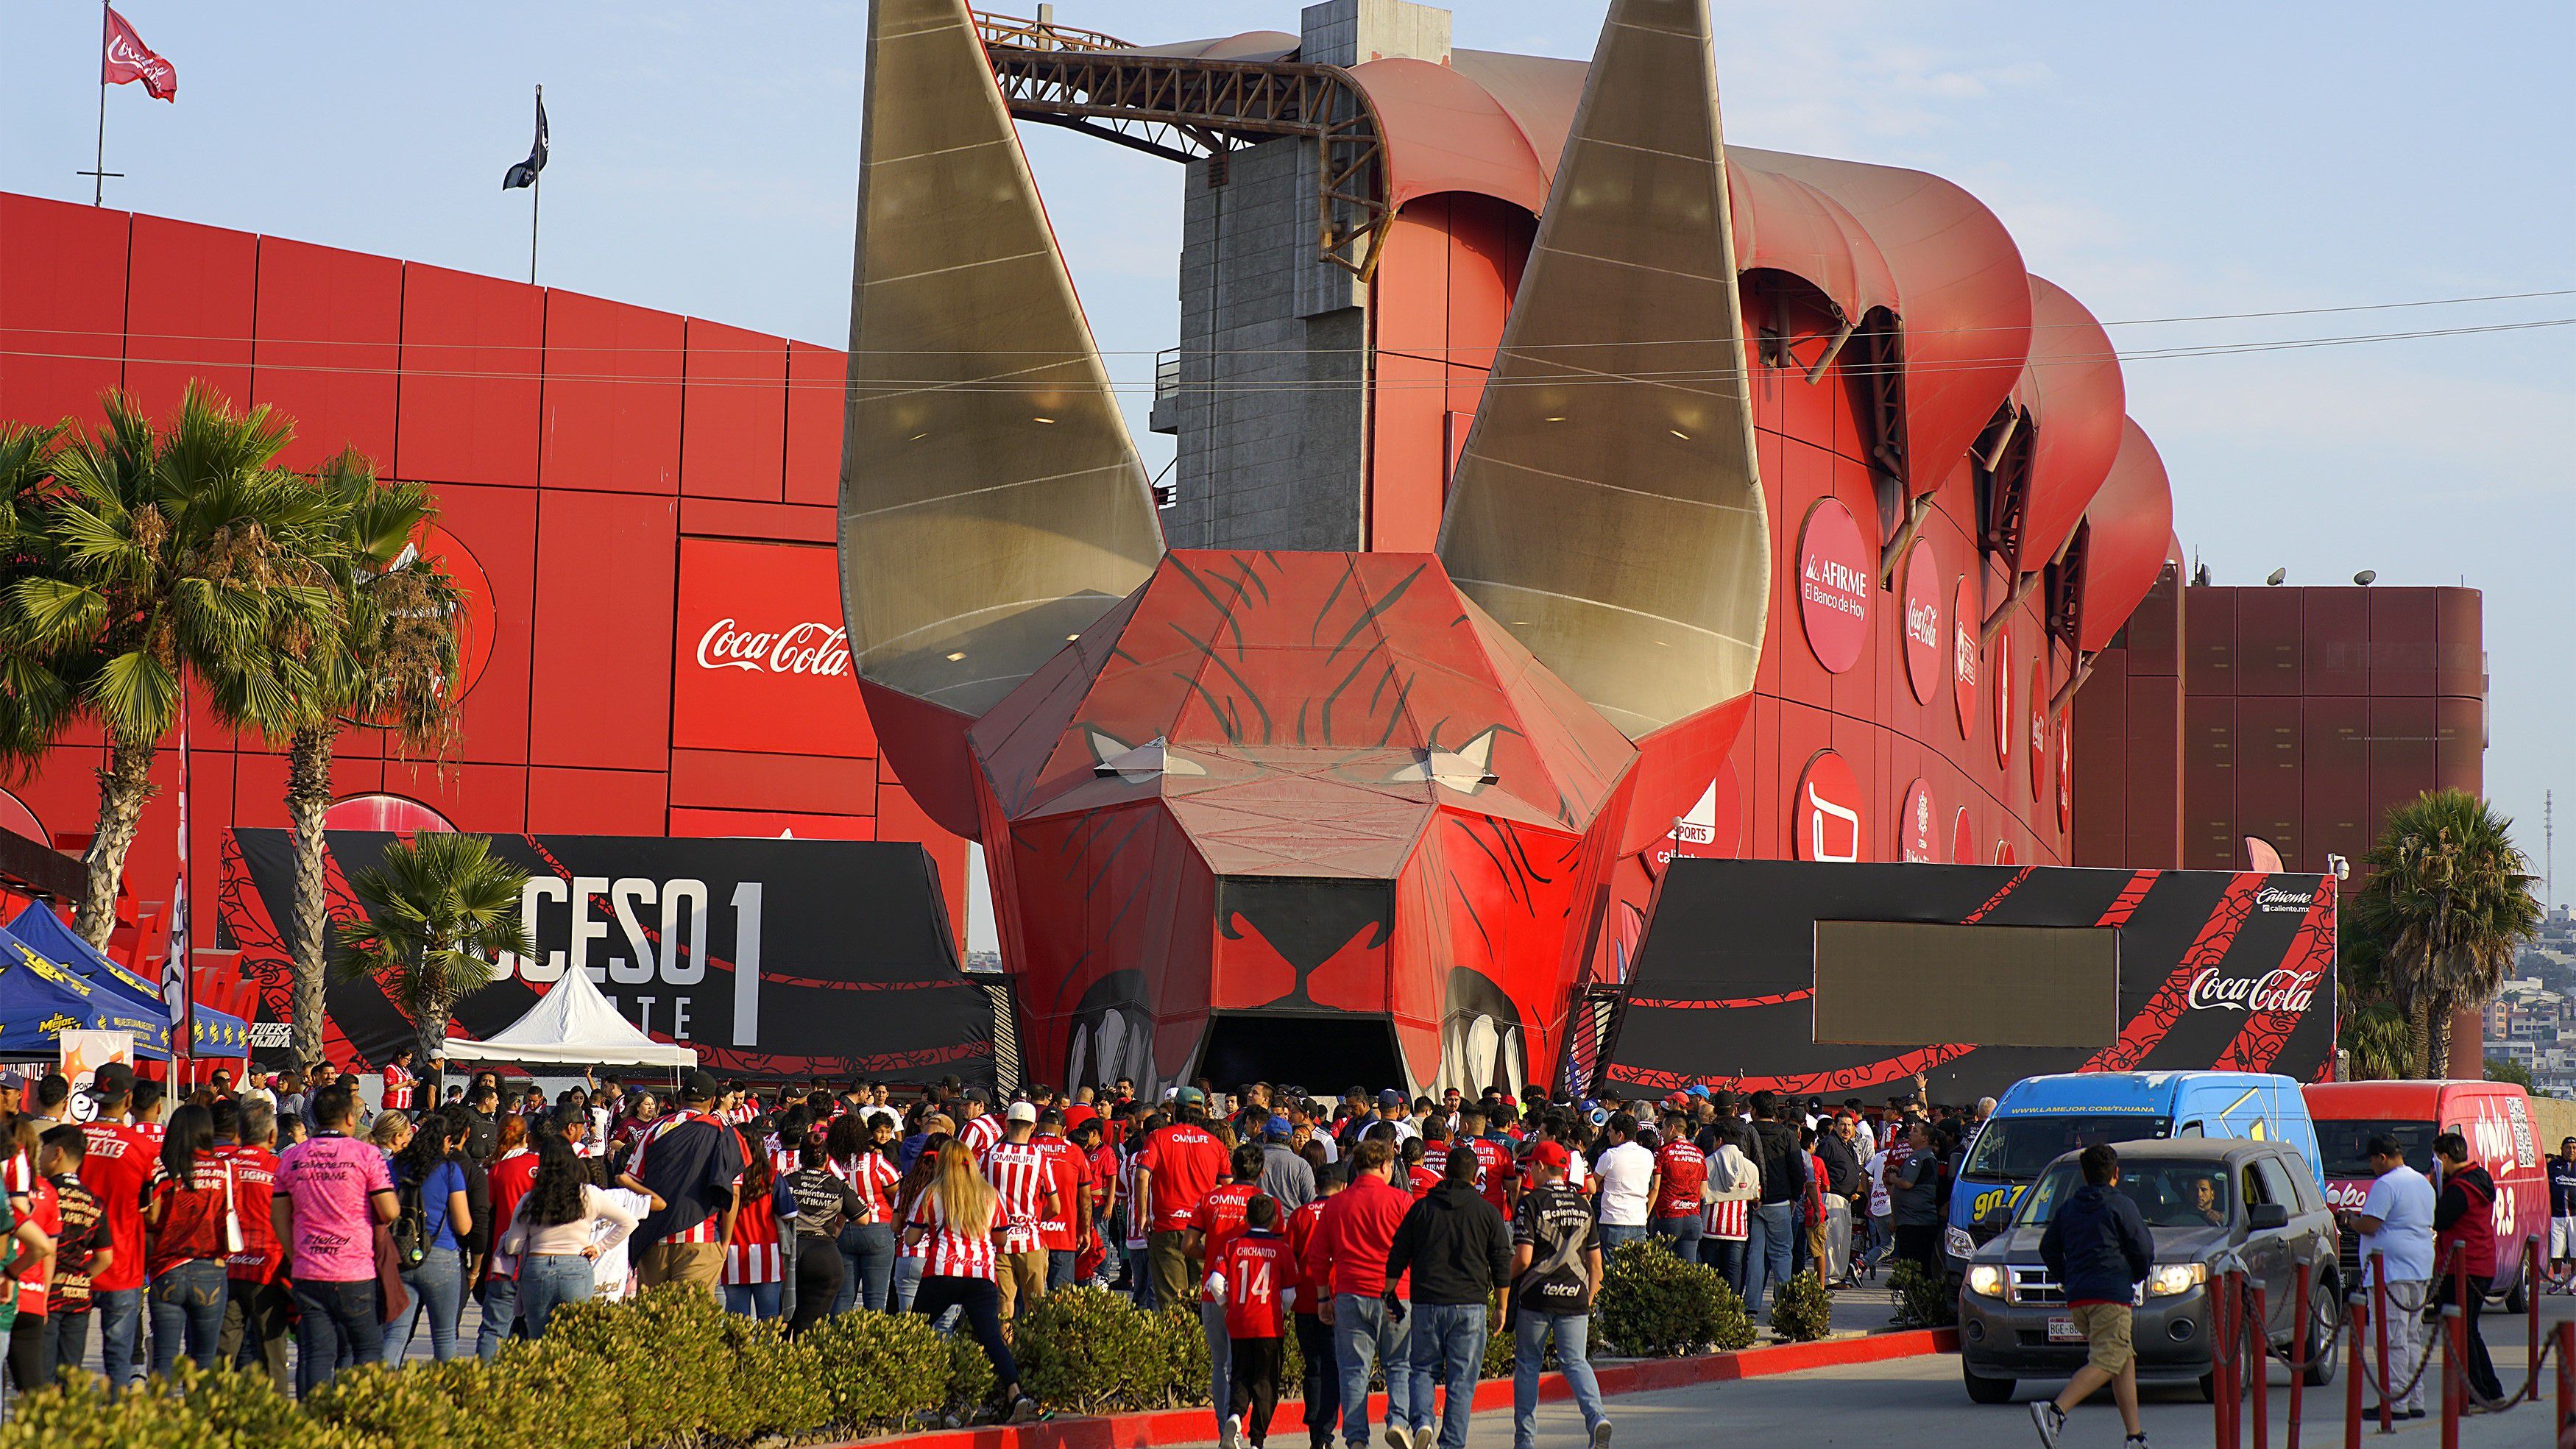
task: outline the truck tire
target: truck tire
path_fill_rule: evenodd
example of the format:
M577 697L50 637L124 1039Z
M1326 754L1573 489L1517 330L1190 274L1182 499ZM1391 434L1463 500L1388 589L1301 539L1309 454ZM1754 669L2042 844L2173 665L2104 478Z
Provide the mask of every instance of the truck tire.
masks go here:
M2510 1314L2519 1316L2527 1314L2530 1301L2529 1274L2518 1273L2515 1281L2504 1296L2504 1309Z
M2333 1382L2337 1366L2334 1348L2340 1343L2338 1331L2341 1325L2341 1297L2336 1281L2330 1274L2318 1283L2311 1299L2309 1321L2298 1345L2299 1356L2309 1362L2302 1379L2309 1387L2325 1387Z
M1962 1372L1965 1389L1972 1402L1979 1404L2001 1404L2011 1402L2018 1381L2010 1377L1998 1378L1986 1377L1967 1367L1963 1356Z

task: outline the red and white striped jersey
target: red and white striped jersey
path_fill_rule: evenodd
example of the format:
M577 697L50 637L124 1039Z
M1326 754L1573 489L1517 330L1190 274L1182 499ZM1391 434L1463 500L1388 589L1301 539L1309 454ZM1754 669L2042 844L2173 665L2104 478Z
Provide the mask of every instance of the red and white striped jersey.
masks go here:
M889 1224L893 1221L894 1191L903 1174L893 1161L882 1153L862 1151L848 1164L827 1160L828 1169L855 1192L863 1204L863 1214L852 1221L864 1224Z
M1005 1126L999 1114L988 1112L964 1123L957 1132L957 1137L979 1161L990 1148L1000 1142L1005 1134Z
M747 1101L740 1106L722 1110L712 1114L713 1119L730 1126L739 1127L749 1123L760 1115L757 1104Z
M1707 1202L1703 1216L1706 1236L1723 1240L1745 1240L1748 1235L1748 1211L1750 1203L1745 1200Z
M737 1214L731 1241L727 1244L723 1282L728 1285L756 1285L784 1281L781 1226L776 1217L774 1193L763 1193L754 1201L744 1201Z
M1063 1192L1062 1171L1048 1151L1034 1142L1015 1144L1002 1141L982 1154L982 1168L997 1192L1005 1230L1003 1249L1014 1253L1031 1251L1041 1247L1041 1221L1045 1215L1044 1202L1047 1191Z
M1140 1178L1142 1152L1126 1155L1118 1171L1119 1195L1128 1205L1127 1228L1124 1246L1130 1249L1144 1249L1147 1245L1151 1211L1150 1184Z
M391 1111L398 1110L407 1112L412 1108L415 1076L397 1063L387 1063L382 1070L382 1084L381 1104L383 1110Z
M909 1222L928 1229L922 1247L923 1275L996 1279L995 1253L991 1234L993 1219L988 1216L982 1223L950 1225L935 1191L925 1191L912 1207Z

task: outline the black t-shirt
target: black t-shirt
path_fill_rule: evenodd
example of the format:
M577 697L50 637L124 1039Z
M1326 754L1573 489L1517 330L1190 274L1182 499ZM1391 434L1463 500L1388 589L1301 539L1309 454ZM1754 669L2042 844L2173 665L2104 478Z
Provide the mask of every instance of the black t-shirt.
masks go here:
M782 1180L796 1204L795 1228L802 1235L835 1238L844 1222L859 1215L865 1209L861 1199L845 1182L828 1169L818 1167L801 1169Z
M1560 1181L1523 1194L1514 1221L1514 1246L1530 1246L1533 1255L1530 1267L1514 1284L1515 1302L1527 1309L1565 1315L1588 1313L1594 1286L1588 1276L1587 1255L1599 1246L1592 1207L1582 1192Z
M2550 1212L2553 1217L2576 1217L2576 1163L2562 1156L2549 1159L2548 1172L2550 1199Z

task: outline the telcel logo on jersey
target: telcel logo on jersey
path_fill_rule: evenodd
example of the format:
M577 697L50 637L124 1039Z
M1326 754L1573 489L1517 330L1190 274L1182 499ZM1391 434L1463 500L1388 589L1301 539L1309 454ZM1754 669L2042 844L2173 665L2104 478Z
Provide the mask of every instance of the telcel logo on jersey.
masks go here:
M787 674L830 676L850 674L850 657L844 629L812 621L800 623L782 632L773 633L737 628L736 620L727 616L711 625L701 639L695 656L701 669L729 668Z
M2205 968L2193 978L2187 993L2187 1006L2193 1010L2213 1008L2244 1011L2301 1013L2308 1009L2323 972L2277 968L2259 977L2222 977L2215 966Z

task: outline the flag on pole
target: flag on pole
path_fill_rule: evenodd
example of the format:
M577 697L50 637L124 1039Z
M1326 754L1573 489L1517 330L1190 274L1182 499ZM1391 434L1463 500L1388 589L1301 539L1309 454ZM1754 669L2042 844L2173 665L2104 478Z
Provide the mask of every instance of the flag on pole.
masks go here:
M171 1011L175 1041L183 1046L191 1042L189 994L192 983L189 969L192 958L191 943L189 819L190 755L186 704L182 702L177 754L177 873L171 901L169 952L162 975L162 998Z
M106 33L103 61L103 84L120 84L140 81L150 96L175 103L177 85L175 67L145 44L128 21L110 7L105 9Z
M503 189L525 188L533 185L547 162L549 145L547 119L542 97L542 86L536 87L535 132L531 151L527 159L510 167L502 184Z

